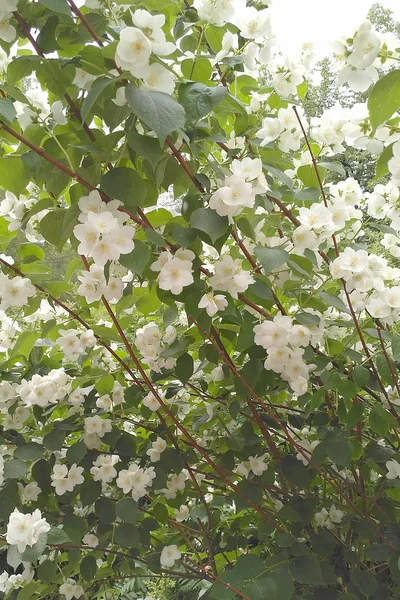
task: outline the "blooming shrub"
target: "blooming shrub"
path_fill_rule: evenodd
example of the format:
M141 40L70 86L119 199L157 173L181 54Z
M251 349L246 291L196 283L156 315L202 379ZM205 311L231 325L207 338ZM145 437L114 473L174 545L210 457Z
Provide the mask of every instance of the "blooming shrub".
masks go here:
M399 41L391 34L377 33L368 21L334 47L339 83L369 94L368 102L345 109L334 107L308 123L301 106L315 59L307 46L297 60L282 56L271 24L268 2L237 0L146 0L124 4L93 0L80 8L71 0L22 1L2 0L0 35L5 75L0 87L0 185L4 193L0 208L0 361L0 521L2 546L7 567L0 575L0 595L19 600L54 598L118 598L123 580L157 577L201 581L200 597L210 599L395 599L400 592L399 441L400 280L399 127L400 90ZM347 146L368 151L377 162L376 188L365 192L335 158ZM379 238L372 249L365 234L372 226ZM176 209L166 209L165 194L174 198ZM55 256L68 257L60 273Z

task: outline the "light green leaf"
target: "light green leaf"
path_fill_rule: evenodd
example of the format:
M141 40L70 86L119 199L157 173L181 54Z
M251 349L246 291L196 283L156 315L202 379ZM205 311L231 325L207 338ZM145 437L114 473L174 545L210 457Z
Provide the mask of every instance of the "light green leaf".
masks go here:
M396 69L383 76L373 87L368 100L368 106L371 124L374 131L380 125L390 119L395 112L400 108L400 70Z
M168 135L183 128L185 124L185 112L182 106L170 96L162 92L145 92L141 90L133 83L129 83L126 88L126 98L133 111L148 127L154 131L162 143Z

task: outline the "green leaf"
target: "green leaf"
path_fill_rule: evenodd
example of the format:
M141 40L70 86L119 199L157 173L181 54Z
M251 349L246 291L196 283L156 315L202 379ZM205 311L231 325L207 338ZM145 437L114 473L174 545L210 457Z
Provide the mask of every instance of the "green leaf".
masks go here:
M272 579L267 577L257 578L252 581L246 582L241 589L247 596L253 600L275 600L277 597L277 588L275 583ZM281 596L278 596L279 600L281 600Z
M116 515L123 521L130 524L135 525L136 523L138 508L137 502L136 502L131 498L125 498L116 503Z
M67 461L71 464L79 464L85 456L87 452L87 448L82 439L69 447L66 454Z
M52 525L50 529L47 533L47 544L58 545L70 544L72 543L70 539L66 533L61 529Z
M66 435L64 431L55 429L51 432L45 435L43 439L43 445L48 449L53 451L56 450L61 450L65 439Z
M29 442L16 449L14 456L19 459L26 461L36 460L41 458L44 452L44 448L38 444L34 442Z
M181 85L179 89L179 100L185 110L188 123L196 122L208 115L219 102L221 102L227 93L227 88L222 86L210 87L201 83L191 83Z
M58 59L46 59L44 62L37 66L36 72L38 80L41 84L60 98L64 95L67 89L71 84L75 76L75 67L71 64L67 65L63 65L62 61Z
M49 583L53 582L57 574L57 562L50 560L46 560L40 564L37 570L38 578L42 581Z
M12 122L16 117L16 111L12 102L8 99L4 98L0 98L0 116L6 120L10 122Z
M154 170L160 160L164 157L164 153L160 146L159 142L154 138L148 136L140 135L135 129L129 132L127 137L130 148L149 161Z
M85 481L82 485L80 491L80 495L81 501L84 506L88 506L89 505L94 504L99 497L101 493L101 483L98 481Z
M326 301L328 305L332 306L343 312L349 313L350 311L349 310L341 299L337 296L333 294L326 292L320 292L319 295L322 299Z
M12 459L5 462L4 467L4 479L20 479L24 477L26 472L26 466L24 461L19 459Z
M400 336L398 335L393 335L392 341L391 343L392 351L394 359L399 360L400 360Z
M5 158L4 156L0 158L0 188L13 192L17 196L24 193L25 189L31 178L31 172L25 164L18 159L10 158Z
M107 172L101 179L100 186L105 193L112 198L120 200L124 202L124 204L131 206L138 206L143 202L146 192L145 184L141 179L137 172L133 169L125 167L117 167Z
M363 595L369 598L375 593L378 587L378 583L377 579L374 574L367 571L357 570L352 576L352 580L357 587Z
M81 113L83 122L86 121L92 108L99 97L102 93L110 84L115 83L115 79L106 78L101 78L97 79L92 85L88 93L82 104L82 108Z
M380 404L375 404L370 413L369 420L369 425L373 431L381 437L385 437L391 429L397 427L397 422L391 414Z
M290 571L296 581L299 583L314 585L320 585L324 583L322 576L322 572L318 561L312 554L307 554L301 556L295 557L289 564Z
M138 529L133 525L128 523L124 523L117 526L115 530L114 539L116 543L128 548L138 547L140 538Z
M9 64L7 68L7 81L10 86L13 86L19 81L25 77L29 76L35 69L36 67L41 61L40 57L33 55L28 56L23 56L14 58Z
M187 353L185 353L177 359L175 370L176 375L179 380L184 384L188 381L193 374L194 367L194 363L193 359L191 355Z
M378 160L376 164L376 172L375 176L377 180L378 179L385 175L389 172L388 162L393 156L393 144L388 145L390 146L385 147Z
M193 59L189 58L182 61L181 66L182 73L185 78L195 81L204 83L210 81L212 73L213 68L210 62L207 58L203 57L198 57Z
M366 385L368 385L370 378L370 372L364 367L358 366L353 369L352 373L352 377L358 387L362 388Z
M379 125L390 119L395 112L400 108L400 70L397 69L390 72L381 78L373 87L368 99L368 107L371 124L374 132Z
M150 259L150 252L147 245L143 242L139 240L135 240L135 246L133 251L129 254L125 254L120 256L119 262L124 266L133 272L141 275Z
M289 254L284 250L277 248L267 248L260 246L255 246L254 252L256 256L260 262L264 270L266 275L277 268L286 263L289 258Z
M35 563L37 560L43 553L46 547L47 541L47 534L43 532L39 537L36 543L32 547L27 546L25 550L21 555L21 559L28 562Z
M61 49L55 37L56 30L59 24L59 18L56 16L51 16L46 22L42 29L41 29L36 41L41 50L44 54L56 51L56 50Z
M88 555L83 558L80 567L80 574L82 575L83 579L87 581L91 581L94 577L96 573L97 569L96 560L93 555Z
M47 8L48 8L54 12L58 12L57 13L66 15L71 16L71 10L66 1L67 0L41 0L41 4Z
M262 559L258 556L254 554L246 554L239 557L235 566L235 570L242 573L245 579L253 579L262 573L265 569L265 565Z
M346 172L344 168L341 163L335 162L319 162L318 165L319 168L323 168L327 170L330 170L337 173L342 177L345 179L347 176Z
M162 92L144 92L131 82L126 86L126 96L128 103L134 112L148 127L154 131L161 142L164 142L165 138L173 132L182 129L185 124L185 112L182 106L170 96Z
M330 436L326 444L326 451L329 458L334 462L339 465L346 467L350 467L351 465L353 454L352 446L349 440L345 434L341 430L333 432Z
M229 225L227 217L221 217L213 210L209 208L201 208L196 210L191 214L190 221L193 227L207 234L213 243L226 233Z
M59 248L64 244L66 240L65 237L64 222L67 212L66 210L59 210L61 209L48 212L41 220L39 226L40 232L45 239L50 243Z

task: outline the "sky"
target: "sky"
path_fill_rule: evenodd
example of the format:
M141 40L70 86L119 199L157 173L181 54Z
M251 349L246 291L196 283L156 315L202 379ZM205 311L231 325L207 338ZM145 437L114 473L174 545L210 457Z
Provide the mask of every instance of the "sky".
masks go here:
M369 9L375 0L273 0L271 7L271 14L273 30L277 36L279 45L285 53L294 57L303 43L310 40L314 42L318 58L322 58L331 52L330 47L330 42L344 35L351 35L355 29L366 17ZM400 21L400 0L379 0L382 5L393 10L396 19Z

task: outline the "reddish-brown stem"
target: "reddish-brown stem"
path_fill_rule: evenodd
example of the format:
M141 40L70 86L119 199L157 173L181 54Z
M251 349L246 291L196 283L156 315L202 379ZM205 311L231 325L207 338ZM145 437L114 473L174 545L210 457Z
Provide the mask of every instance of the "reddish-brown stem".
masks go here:
M183 168L198 190L202 193L206 192L203 187L194 174L179 150L175 146L170 138L166 138L166 142L175 157Z

